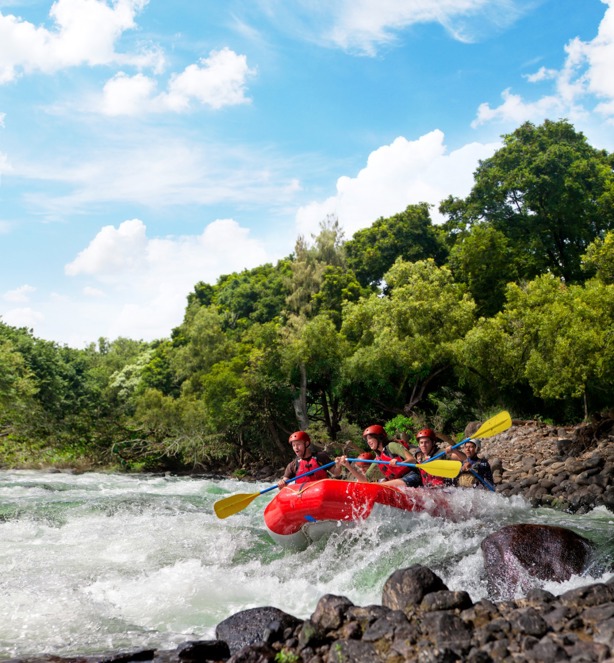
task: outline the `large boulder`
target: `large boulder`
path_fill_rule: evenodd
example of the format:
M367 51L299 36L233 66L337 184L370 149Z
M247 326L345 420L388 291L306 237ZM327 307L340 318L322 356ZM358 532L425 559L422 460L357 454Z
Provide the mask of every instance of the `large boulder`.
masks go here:
M226 642L232 655L246 646L258 643L267 643L271 640L283 639L284 635L296 628L302 621L274 607L260 607L241 611L229 617L218 624L216 628L216 639Z
M481 543L489 592L492 597L498 599L511 598L520 592L524 593L539 585L539 581L554 581L561 582L567 580L573 575L582 573L588 567L593 551L593 544L587 539L571 530L562 527L536 524L516 524L504 527L485 538Z

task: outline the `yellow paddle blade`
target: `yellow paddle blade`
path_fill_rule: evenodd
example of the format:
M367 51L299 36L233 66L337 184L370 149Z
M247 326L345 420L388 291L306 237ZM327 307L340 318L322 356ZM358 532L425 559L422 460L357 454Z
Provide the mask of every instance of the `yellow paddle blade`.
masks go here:
M509 429L512 423L510 415L507 411L503 411L493 417L482 424L479 429L475 433L471 435L471 438L479 438L490 437Z
M230 496L222 499L214 503L214 510L218 518L223 519L228 517L244 509L257 497L261 494L259 491L258 493L248 494L239 494Z
M459 461L439 460L434 460L423 464L417 464L416 467L421 469L425 472L432 475L447 478L453 478L457 477L463 464Z

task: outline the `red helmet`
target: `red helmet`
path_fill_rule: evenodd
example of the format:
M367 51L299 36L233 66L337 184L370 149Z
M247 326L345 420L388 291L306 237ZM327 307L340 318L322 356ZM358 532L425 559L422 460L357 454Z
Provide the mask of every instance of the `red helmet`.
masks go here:
M357 458L360 459L365 459L370 460L374 459L375 455L373 452L364 452L359 454Z
M306 443L306 444L310 443L310 437L306 432L302 431L298 431L291 434L289 438L289 442L290 444L295 441L302 441Z
M437 437L435 433L432 429L428 428L427 428L420 430L416 435L416 439L418 439L422 437L426 437L431 439L433 442L437 441Z
M386 435L385 429L380 425L371 425L365 429L363 433L363 437L370 435L375 435L377 436L382 435Z

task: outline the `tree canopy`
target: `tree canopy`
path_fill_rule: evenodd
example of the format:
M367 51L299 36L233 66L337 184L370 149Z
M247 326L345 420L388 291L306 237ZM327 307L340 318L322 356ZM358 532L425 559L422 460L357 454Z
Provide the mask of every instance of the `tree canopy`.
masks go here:
M0 324L0 464L12 466L64 465L139 470L229 470L267 463L284 464L292 452L286 440L292 431L307 428L314 439L339 451L350 441L360 449L360 430L370 424L432 426L449 433L459 432L467 422L505 407L517 417L538 415L569 423L614 406L614 158L592 146L568 121L527 123L503 138L503 146L477 167L471 192L465 199L448 197L440 206L446 222L434 226L427 203L414 204L388 218L379 218L347 240L336 216L324 219L316 236L298 238L293 253L275 263L221 276L214 285L198 281L187 298L184 319L167 337L149 343L128 339L104 340L80 350L35 338L31 330Z

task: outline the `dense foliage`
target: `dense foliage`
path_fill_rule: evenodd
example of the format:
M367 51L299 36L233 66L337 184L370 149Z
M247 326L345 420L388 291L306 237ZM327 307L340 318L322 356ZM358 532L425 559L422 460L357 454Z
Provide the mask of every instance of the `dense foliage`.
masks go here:
M294 254L276 263L220 277L216 284L197 283L188 298L184 319L168 338L149 343L120 338L77 350L35 338L31 331L0 324L0 463L13 466L60 465L132 469L227 470L275 460L280 465L291 453L286 441L291 431L307 427L317 441L336 446L348 439L359 441L361 428L376 421L409 435L408 425L429 425L452 434L463 429L466 422L508 407L516 417L544 416L558 422L572 422L611 407L614 388L614 156L594 148L565 120L536 126L527 123L505 138L502 147L476 169L474 185L466 200L447 198L439 208L448 221L434 227L427 203L415 204L387 219L381 218L346 241L339 221L327 217L317 236L297 240Z

